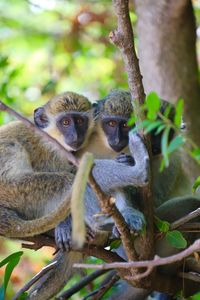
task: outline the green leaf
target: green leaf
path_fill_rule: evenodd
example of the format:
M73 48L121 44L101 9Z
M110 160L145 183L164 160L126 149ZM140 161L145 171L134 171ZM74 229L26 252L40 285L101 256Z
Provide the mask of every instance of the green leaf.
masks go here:
M157 112L159 111L161 103L160 104L160 100L158 96L155 92L152 92L148 94L146 98L146 103L148 111L147 114L148 119L153 120L155 120L157 116Z
M194 183L192 187L192 192L194 193L196 190L200 185L200 176L198 177L197 178Z
M168 153L171 153L179 148L184 144L185 140L183 136L179 135L175 137L170 143L168 147Z
M165 109L164 114L165 117L168 118L172 109L172 105L170 104L168 104Z
M180 128L182 120L183 108L183 99L179 99L176 105L176 112L174 118L174 124L179 128Z
M162 125L158 127L157 132L156 130L155 135L159 134L160 132L166 128L166 124L162 124Z
M0 300L4 300L5 298L5 294L4 287L3 284L0 288Z
M169 125L164 131L163 135L162 136L161 142L161 146L164 162L166 167L170 166L169 165L168 149L168 141L170 129Z
M166 239L171 246L175 248L181 249L187 247L187 242L180 231L175 230L173 231L168 231L165 237L166 237Z
M145 134L149 133L150 132L154 129L158 127L158 126L162 124L162 121L156 121L148 125L145 129Z
M127 123L129 127L130 126L133 126L135 124L136 120L136 116L133 114L132 114L129 119Z
M165 163L164 159L162 159L160 165L159 172L162 172L163 171L165 167Z
M200 292L198 292L188 298L188 300L200 300Z
M117 249L121 244L121 240L113 240L110 245L110 250L115 249Z
M200 148L194 148L196 149L192 150L191 154L194 159L198 162L200 162Z
M23 251L19 251L17 252L16 252L10 255L0 262L0 268L9 262L13 259L17 257L20 257L23 253Z
M3 286L1 287L0 292L0 297L3 297L3 299L4 299L7 287L9 281L13 270L18 263L19 263L21 256L24 253L21 251L17 252L16 252L10 255L6 258L0 262L0 267L5 266L3 265L7 264L5 271L4 278ZM0 299L1 300L1 298Z
M160 232L164 232L165 233L169 231L170 225L167 221L164 221L159 218L156 216L155 217L155 224L157 228Z
M17 300L23 300L27 299L28 293L29 292L23 292L18 298Z
M4 290L6 294L6 292L7 286L11 276L13 270L19 262L20 260L20 256L13 258L7 265L5 270L4 281Z
M130 131L134 133L138 131L139 129L147 127L148 125L152 123L153 122L149 120L145 120L141 122L134 127L134 128Z

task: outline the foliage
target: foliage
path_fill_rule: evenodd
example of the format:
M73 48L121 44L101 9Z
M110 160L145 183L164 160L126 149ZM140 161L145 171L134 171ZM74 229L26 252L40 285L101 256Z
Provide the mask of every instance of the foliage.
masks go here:
M115 25L115 20L110 1L91 1L85 2L81 1L35 0L28 1L24 0L2 0L0 3L1 16L0 21L0 36L1 40L0 57L0 97L26 115L31 115L34 108L47 101L50 97L56 93L71 90L84 94L94 100L106 95L112 89L119 87L128 89L127 81L122 60L119 52L109 41L108 35ZM8 116L2 115L0 119L1 124L10 120ZM131 15L133 22L136 22L136 17L132 10Z
M169 244L173 247L178 249L185 248L187 247L187 243L186 239L185 239L180 231L174 230L170 230L170 224L166 221L164 221L160 219L157 217L155 217L155 224L157 228L160 232L164 233L165 235L164 237Z
M156 135L161 135L161 148L163 159L161 163L160 170L161 171L166 167L170 166L169 165L170 154L179 149L184 145L185 146L184 150L188 152L199 164L200 162L200 149L196 146L194 142L186 136L184 130L181 130L182 123L183 107L183 99L178 100L175 106L175 112L173 112L173 108L169 103L166 107L163 113L160 110L161 105L161 101L158 96L155 92L151 92L151 93L147 95L145 103L143 109L146 114L146 119L138 124L137 125L137 120L135 115L133 114L129 120L128 125L132 126L136 124L135 128L133 128L133 132L143 129L145 134L152 132ZM176 133L174 138L170 139L170 131L172 130ZM199 185L199 180L198 178L194 185L194 191Z
M5 265L6 265L6 267L5 271L3 284L0 289L0 300L2 300L5 298L7 286L14 268L15 268L17 264L18 264L23 253L22 251L18 251L20 252L16 252L10 255L0 262L0 268Z

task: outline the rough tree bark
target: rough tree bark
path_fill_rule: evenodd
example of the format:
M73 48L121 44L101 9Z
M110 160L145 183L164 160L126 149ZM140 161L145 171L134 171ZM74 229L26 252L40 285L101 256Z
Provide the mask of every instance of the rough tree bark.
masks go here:
M200 147L200 137L199 133L200 123L200 88L198 82L198 68L196 54L196 39L195 20L191 1L187 0L159 0L143 0L145 1L135 0L135 7L138 18L137 26L139 42L139 52L140 64L143 77L143 81L145 92L155 91L164 99L175 102L178 97L183 97L185 101L185 113L188 125L192 135L196 142Z

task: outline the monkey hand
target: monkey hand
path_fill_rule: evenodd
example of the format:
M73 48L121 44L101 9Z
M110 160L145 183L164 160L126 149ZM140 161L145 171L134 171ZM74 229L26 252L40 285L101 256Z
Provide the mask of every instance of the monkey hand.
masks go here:
M55 229L55 239L57 247L63 251L70 251L72 248L73 247L72 242L72 222L71 215L64 220L65 221L60 222L58 226ZM87 242L89 242L94 239L94 233L92 229L88 226L87 227L87 231L86 238Z
M129 166L133 166L135 165L135 161L133 157L130 155L128 155L124 153L121 153L115 158L118 163L120 163L125 164Z
M124 217L125 221L129 227L130 231L133 232L138 232L142 230L146 224L146 222L143 213L131 207L125 207L121 212L122 216ZM120 237L120 234L116 226L114 226L113 229L113 235L118 238Z

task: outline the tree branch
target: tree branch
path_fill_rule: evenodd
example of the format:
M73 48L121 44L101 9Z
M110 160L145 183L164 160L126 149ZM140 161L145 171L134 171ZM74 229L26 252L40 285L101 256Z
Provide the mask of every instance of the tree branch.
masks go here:
M101 276L107 272L109 272L106 270L98 270L92 273L87 276L86 276L77 283L75 284L70 288L62 293L58 296L55 298L59 300L64 300L68 299L73 295L79 291L81 289L97 278Z
M142 268L155 268L153 267L169 264L171 264L175 262L183 260L186 257L192 254L196 251L200 250L200 239L197 239L191 246L179 253L168 257L161 258L157 256L154 260L145 261L133 262L116 263L106 264L101 264L97 265L93 264L76 264L73 266L80 268L99 269L97 270L116 269Z
M142 79L137 56L135 51L134 42L134 38L129 13L129 0L113 0L114 9L117 16L118 24L117 29L110 33L110 40L118 47L121 52L124 62L126 71L128 75L128 79L129 87L133 101L134 112L138 120L140 121L144 119L144 114L141 109L141 105L143 104L145 99L145 95L143 86ZM141 194L143 202L143 211L145 216L148 223L146 234L143 242L144 246L139 258L144 259L148 259L153 257L154 253L154 239L153 216L153 205L151 184L151 180L152 176L150 174L150 181L149 185L145 187L140 189ZM150 154L150 139L146 137L146 141L148 146L149 152Z
M21 295L22 294L28 290L29 290L32 285L33 285L42 277L54 268L57 263L57 261L55 261L49 264L45 267L41 269L41 271L36 274L28 283L24 285L22 289L20 289L12 299L13 300L17 300Z
M193 219L199 216L200 216L200 208L198 208L187 215L174 222L170 225L170 229L173 230L183 225Z

